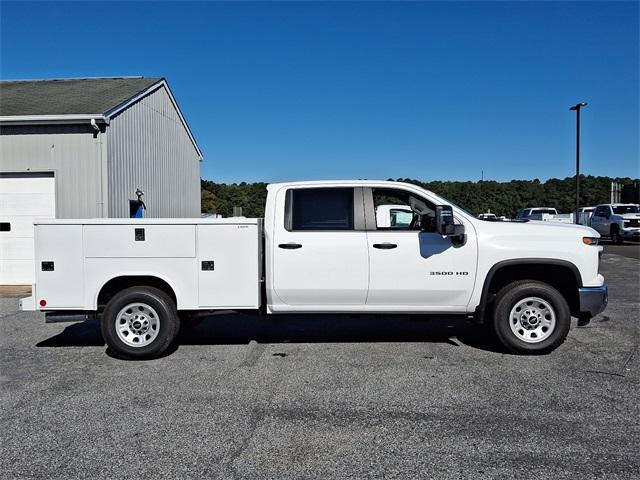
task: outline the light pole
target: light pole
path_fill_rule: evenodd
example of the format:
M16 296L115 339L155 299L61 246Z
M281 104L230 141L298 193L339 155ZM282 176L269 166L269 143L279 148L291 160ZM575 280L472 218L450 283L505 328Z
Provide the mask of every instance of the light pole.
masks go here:
M584 102L570 107L570 111L576 111L576 203L574 223L578 224L579 222L578 215L580 199L580 131L580 110L588 104Z

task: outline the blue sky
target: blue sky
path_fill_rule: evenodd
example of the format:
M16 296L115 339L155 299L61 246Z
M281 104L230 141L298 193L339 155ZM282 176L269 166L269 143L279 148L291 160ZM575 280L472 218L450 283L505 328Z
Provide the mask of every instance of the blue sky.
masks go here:
M574 173L575 115L567 107L581 100L589 103L582 115L582 171L591 175L639 176L639 101L638 2L357 3L158 3L148 2L0 3L0 75L3 79L133 75L166 76L205 156L201 176L218 182L271 181L330 178L398 178L476 180L484 169L485 179L566 177Z

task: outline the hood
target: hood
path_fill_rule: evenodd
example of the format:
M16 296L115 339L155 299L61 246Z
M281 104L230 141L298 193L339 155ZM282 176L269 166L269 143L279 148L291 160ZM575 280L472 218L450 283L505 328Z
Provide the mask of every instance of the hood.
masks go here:
M636 219L640 219L640 213L628 213L624 214L615 214L611 215L613 216L627 220Z
M598 235L590 235L593 236L599 236L595 230L590 227L583 225L579 224L567 223L554 222L538 221L530 221L525 223L527 223L538 228L550 228L554 229L559 228L565 229L567 232L572 230L575 232L582 231L585 235L589 235L592 233Z
M491 222L480 220L476 220L474 224L478 230L492 230L492 233L509 235L516 234L533 235L550 236L549 237L566 235L579 237L584 236L600 238L600 234L595 230L588 226L556 222L549 222L533 220L522 222Z

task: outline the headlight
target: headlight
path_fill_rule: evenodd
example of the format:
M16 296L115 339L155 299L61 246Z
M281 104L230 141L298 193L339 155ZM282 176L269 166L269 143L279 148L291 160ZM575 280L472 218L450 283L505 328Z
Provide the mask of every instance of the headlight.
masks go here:
M584 244L593 246L597 246L598 244L598 238L594 237L583 237L582 240Z
M623 222L623 226L625 227L629 227L631 225L631 221L630 220L626 220Z

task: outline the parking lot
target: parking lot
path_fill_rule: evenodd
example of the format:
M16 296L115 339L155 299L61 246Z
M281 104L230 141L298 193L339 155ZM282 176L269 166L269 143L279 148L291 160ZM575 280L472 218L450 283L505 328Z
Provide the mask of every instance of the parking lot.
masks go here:
M41 314L17 311L18 294L6 294L0 299L1 385L2 396L0 468L2 478L292 478L637 478L640 464L637 448L640 439L638 325L640 314L640 260L606 252L600 269L610 284L610 306L587 327L573 327L565 344L548 356L534 357L508 355L481 329L463 320L446 318L359 316L305 316L261 317L246 315L213 316L182 337L178 349L161 359L143 362L124 362L107 355L96 321L77 324L45 324Z
M601 243L604 247L604 253L607 253L619 255L626 257L640 260L640 243L636 241L630 241L626 242L622 245L617 245L612 243L608 240L601 240Z

